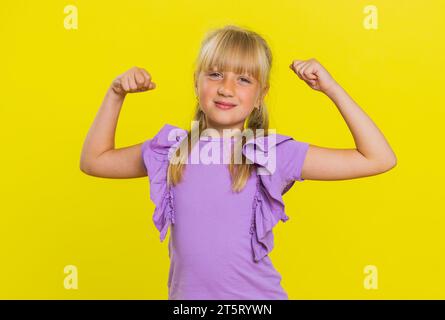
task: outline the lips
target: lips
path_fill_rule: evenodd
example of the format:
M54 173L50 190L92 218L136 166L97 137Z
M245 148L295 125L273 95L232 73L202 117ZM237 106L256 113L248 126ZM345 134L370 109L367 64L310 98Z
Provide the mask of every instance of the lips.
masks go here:
M236 104L231 103L224 101L215 101L216 106L223 109L229 109L236 106Z

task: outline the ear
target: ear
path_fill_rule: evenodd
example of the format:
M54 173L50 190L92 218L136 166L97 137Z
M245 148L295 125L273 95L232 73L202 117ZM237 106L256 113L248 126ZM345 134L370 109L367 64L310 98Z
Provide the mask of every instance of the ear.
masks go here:
M266 86L263 90L262 100L263 98L264 100L264 98L267 94L269 90L269 87L271 86L267 85Z
M269 85L265 86L267 87L264 87L263 91L260 95L259 101L257 101L258 106L267 94L269 89Z

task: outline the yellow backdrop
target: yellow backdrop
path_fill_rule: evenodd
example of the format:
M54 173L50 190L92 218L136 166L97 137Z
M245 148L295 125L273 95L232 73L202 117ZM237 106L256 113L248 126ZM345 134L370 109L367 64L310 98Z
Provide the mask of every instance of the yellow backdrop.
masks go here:
M445 215L443 195L444 80L444 1L283 1L138 1L114 2L83 1L6 1L0 10L1 62L1 134L2 138L0 224L0 299L167 299L168 261L167 240L161 244L152 219L154 207L149 198L148 178L117 180L91 177L79 171L79 160L83 141L111 81L132 66L146 67L157 86L156 90L128 96L122 109L116 136L116 148L138 143L152 137L165 122L189 128L195 101L192 78L193 66L202 39L208 30L233 23L254 30L266 37L274 53L271 88L266 101L270 108L272 128L296 139L327 147L354 147L352 136L334 104L324 94L312 90L288 68L293 59L317 58L384 132L398 159L398 165L387 174L345 181L307 181L297 184L284 196L289 221L274 228L276 245L270 257L283 277L282 284L291 299L342 299L445 298Z

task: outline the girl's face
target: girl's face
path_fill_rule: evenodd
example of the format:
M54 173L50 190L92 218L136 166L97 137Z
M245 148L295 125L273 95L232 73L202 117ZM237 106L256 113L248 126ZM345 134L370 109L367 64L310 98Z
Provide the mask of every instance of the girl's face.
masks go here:
M245 120L256 106L258 108L261 101L260 90L260 83L255 79L247 75L236 74L229 71L218 71L215 69L212 71L203 71L198 75L196 92L202 109L206 116L208 127L216 129L222 135L222 129L238 129L243 130ZM226 109L223 108L216 103L218 101L234 104L234 106Z

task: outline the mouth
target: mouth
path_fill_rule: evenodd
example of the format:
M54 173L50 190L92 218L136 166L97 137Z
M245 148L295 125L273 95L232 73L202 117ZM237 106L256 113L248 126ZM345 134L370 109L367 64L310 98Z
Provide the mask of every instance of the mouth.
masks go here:
M236 105L231 103L220 101L214 101L216 106L221 109L226 110L236 107Z

